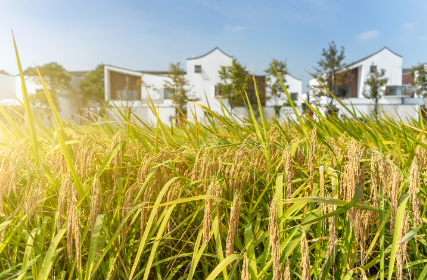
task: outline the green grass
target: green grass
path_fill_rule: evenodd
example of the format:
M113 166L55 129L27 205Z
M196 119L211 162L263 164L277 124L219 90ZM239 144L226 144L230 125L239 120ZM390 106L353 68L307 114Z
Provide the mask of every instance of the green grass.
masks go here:
M33 115L24 91L25 116L0 109L6 124L1 126L0 147L0 211L0 279L241 279L243 262L247 260L247 279L274 279L273 266L278 264L282 277L289 261L290 279L300 279L304 268L310 267L310 279L353 279L357 277L373 279L425 279L427 258L426 230L423 225L427 208L425 162L425 124L416 119L406 123L391 118L366 117L364 122L354 119L341 120L335 117L324 117L314 107L315 119L299 115L299 122L283 119L266 120L262 113L256 119L251 106L247 106L250 119L241 119L229 115L224 107L222 116L201 105L207 119L193 122L183 118L180 126L169 127L158 119L157 126L137 125L137 118L120 110L120 124L105 121L81 126L61 120L51 102L53 126L49 126ZM273 197L276 201L279 261L271 256L269 214ZM302 263L301 237L304 230L306 237L309 263ZM235 235L228 237L232 212L236 228ZM288 149L293 172L286 166L285 155ZM420 170L416 179L409 174L416 164ZM230 240L234 240L234 250L226 256ZM417 204L421 215L421 222L416 220ZM230 209L240 201L240 211ZM51 101L48 89L44 87L47 97ZM291 179L293 185L287 186L287 179ZM291 196L286 195L290 186Z

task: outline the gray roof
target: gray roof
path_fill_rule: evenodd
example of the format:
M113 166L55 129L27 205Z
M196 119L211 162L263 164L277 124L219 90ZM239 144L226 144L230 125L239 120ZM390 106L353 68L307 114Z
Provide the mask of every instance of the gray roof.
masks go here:
M142 70L133 70L121 67L119 67L111 65L105 65L108 66L124 70L136 72L145 74L160 75L166 75L170 72L168 71L160 71ZM186 72L183 73L186 74Z
M198 59L204 57L208 55L216 50L218 50L224 54L225 55L231 58L233 58L233 57L227 54L220 49L221 48L215 47L214 49L203 55L197 57L191 58L187 58L187 60L189 60Z
M400 57L402 57L402 56L397 54L389 49L390 48L385 47L376 52L363 58L349 64L348 66L351 66L358 63L371 57L377 54L386 49L390 51L392 53Z
M71 75L80 77L85 75L91 71L68 71Z
M3 70L0 70L0 74L12 76L14 76L10 74Z

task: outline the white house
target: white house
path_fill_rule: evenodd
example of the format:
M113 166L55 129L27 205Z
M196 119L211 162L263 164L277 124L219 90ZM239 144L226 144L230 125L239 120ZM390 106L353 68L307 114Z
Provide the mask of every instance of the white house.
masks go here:
M113 103L122 110L127 108L138 117L142 122L156 122L156 115L148 104L153 103L161 121L168 124L175 118L175 106L173 102L169 97L167 92L163 87L165 82L170 79L165 72L135 71L108 65L104 67L104 78L106 101L109 101L111 110L108 113L108 118L112 120L119 120L118 113Z
M148 93L149 93L162 121L168 123L175 118L175 105L168 94L163 87L165 82L170 79L167 75L167 71L156 72L150 71L137 71L125 69L113 66L105 66L105 80L106 100L110 100L117 104L125 104L124 107L128 108L139 118L143 121L154 122L156 117L144 100L148 100ZM185 77L189 81L190 87L190 96L198 100L196 102L206 106L210 106L211 110L219 114L222 114L220 102L227 106L229 105L226 99L221 98L221 91L217 84L221 82L219 72L222 66L232 66L233 57L225 53L220 48L215 48L202 56L189 58L186 61L186 67L187 71ZM297 104L301 104L302 81L287 74L285 78L288 89L292 98ZM202 119L204 116L204 112L199 106L189 103L187 106L187 119L193 119L193 114ZM268 89L265 93L265 76L255 76L259 90L268 96ZM268 100L265 104L266 115L273 116L274 112L271 106L275 106L272 101ZM238 107L233 110L234 115L246 116L246 111L245 107ZM116 119L117 113L113 108L109 116L110 119ZM286 100L285 96L279 100L279 104L283 104ZM254 89L249 89L248 95L250 95ZM270 80L274 81L275 77Z
M23 96L21 86L21 79L19 75L12 75L0 69L0 105L7 106L21 106L21 103L19 101L23 102ZM72 120L77 117L72 103L69 98L64 97L60 97L59 100L60 111L59 114L62 119L67 120ZM34 94L39 91L44 91L42 85L36 81L37 78L32 77L28 76L28 71L23 71L27 92L27 94L30 96ZM70 71L71 79L70 83L72 87L77 88L81 80L88 71Z
M405 86L402 85L402 79L407 79L402 70L402 57L385 47L380 50L368 56L350 64L347 69L352 75L345 85L335 88L333 93L345 104L349 106L354 106L357 115L368 114L372 113L374 106L374 101L365 97L363 93L370 89L365 83L368 78L371 71L378 71L385 70L385 76L388 80L386 86L382 89L384 93L383 97L379 100L380 108L389 113L396 115L396 109L402 117L416 117L418 113L413 106L419 103L425 104L421 99L408 98L405 94ZM309 99L313 100L314 93L312 87L319 84L314 78L309 81L310 88L309 97L305 94L302 96L305 100ZM332 104L336 109L338 114L342 116L349 114L339 103L334 100ZM325 97L320 100L320 105L326 105L328 101Z
M176 106L164 87L165 81L172 81L168 76L168 71L147 71L131 70L109 65L105 65L104 70L104 78L105 100L109 104L108 119L117 121L121 119L116 107L130 111L136 116L138 121L155 123L158 115L162 122L169 124L174 121L176 114ZM218 84L220 80L219 72L222 66L231 66L234 58L218 48L215 48L209 52L199 57L194 57L186 59L186 69L185 78L189 81L190 89L190 96L196 99L198 103L209 107L216 113L222 114L221 102L228 107L228 101L221 96L221 90ZM21 105L18 100L23 101L21 86L21 80L19 75L14 76L0 70L0 105ZM266 88L266 76L259 75L255 77L262 101L263 109L266 116L274 116L274 106L283 104L287 98L283 96L277 101L268 100L269 92ZM78 103L71 93L68 97L59 97L60 115L61 119L79 121L80 117L76 115ZM299 106L301 103L302 81L289 75L285 75L286 84L292 100ZM37 78L31 77L24 70L24 77L26 84L27 92L29 96L43 90L42 86L37 82ZM204 111L199 107L189 103L187 107L187 118L191 120L196 116L200 119L204 119ZM78 89L81 80L89 71L70 71L72 88ZM246 108L242 105L233 109L233 114L243 117L247 117ZM256 103L255 88L251 85L247 92L251 103ZM276 77L272 76L270 80L274 82ZM148 106L152 102L154 106Z

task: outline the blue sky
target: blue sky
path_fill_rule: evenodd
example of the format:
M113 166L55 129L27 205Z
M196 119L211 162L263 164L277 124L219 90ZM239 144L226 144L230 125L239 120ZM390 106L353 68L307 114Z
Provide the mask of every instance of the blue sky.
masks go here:
M262 74L271 58L287 59L289 71L292 75L303 80L304 90L310 77L306 70L311 71L320 57L321 50L334 40L338 46L345 46L346 62L351 62L377 51L385 46L403 57L403 67L410 67L427 61L427 1L394 1L360 0L356 1L308 0L258 1L253 0L237 1L176 0L172 1L120 1L0 0L0 68L17 75L17 70L10 30L14 31L24 69L35 62L38 66L53 61L60 63L68 70L89 70L102 63L138 70L167 70L169 63L179 61L185 64L185 58L202 55L217 46L227 53L235 57L249 69L253 69L256 74Z

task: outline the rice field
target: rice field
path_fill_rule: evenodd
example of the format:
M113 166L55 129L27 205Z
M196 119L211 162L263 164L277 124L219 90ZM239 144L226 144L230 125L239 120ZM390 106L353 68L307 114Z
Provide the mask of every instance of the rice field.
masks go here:
M61 121L46 88L45 92L51 103L53 125L48 125L31 113L26 91L23 85L25 115L10 115L0 106L0 111L7 123L0 123L0 279L241 279L245 280L266 279L427 279L427 243L425 234L427 142L425 138L425 123L416 119L405 122L389 117L366 117L362 122L355 117L342 120L334 116L326 118L313 107L314 117L302 116L296 121L285 119L266 120L260 110L260 119L255 118L252 107L248 106L249 119L239 119L222 107L222 114L216 114L209 108L195 103L205 111L206 119L193 121L182 118L179 126L167 126L158 119L157 124L137 125L137 120L125 110L120 110L121 123L114 123L103 120L83 126Z

